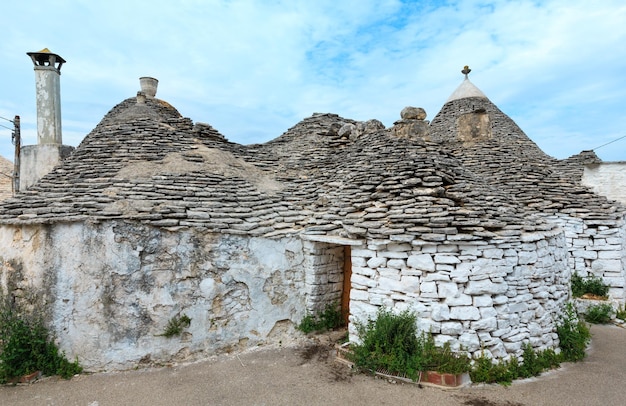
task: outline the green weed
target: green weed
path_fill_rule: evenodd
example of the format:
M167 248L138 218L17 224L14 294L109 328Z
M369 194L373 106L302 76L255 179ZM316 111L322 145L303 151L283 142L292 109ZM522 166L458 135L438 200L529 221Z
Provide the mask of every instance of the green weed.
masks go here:
M432 335L424 333L418 334L415 314L408 311L396 314L381 307L375 319L370 319L365 323L357 323L356 328L362 343L353 345L350 358L358 369L372 372L380 370L384 370L394 374L416 380L419 376L420 371L435 370L441 373L458 373L467 372L470 367L470 359L465 355L452 352L448 343L442 348L435 345Z
M169 338L176 336L178 336L182 333L183 329L189 327L191 320L187 315L183 314L182 316L170 319L162 335Z
M556 328L560 343L562 361L569 362L574 362L582 360L586 355L585 350L591 338L591 334L589 328L585 322L579 319L572 304L568 303L562 316L559 323Z
M327 304L324 309L324 310L314 315L308 313L298 325L297 329L305 333L326 331L335 329L344 325L344 322L341 311L338 304Z
M562 359L554 350L550 349L536 352L528 342L523 347L522 363L519 362L517 358L512 358L507 361L495 362L484 355L476 359L470 371L470 376L473 382L492 383L497 383L506 386L510 385L514 379L528 378L540 375L543 372L558 367Z
M519 367L519 364L516 358L512 358L511 360L494 363L492 359L484 355L484 352L480 357L476 359L470 371L469 372L472 382L479 383L498 383L508 387L518 376L517 372Z
M609 289L609 286L605 284L601 278L597 276L591 276L584 278L576 273L572 275L571 281L572 295L574 298L578 298L586 294L591 294L600 297L607 297Z
M589 306L583 316L586 321L590 323L597 324L606 324L611 321L611 317L614 312L613 307L607 303L602 304L594 305Z
M46 376L58 375L66 379L70 379L73 375L83 372L77 360L71 362L66 359L65 353L60 352L41 320L34 318L25 317L12 307L3 303L0 307L0 383L5 383L13 378L20 377L39 370Z

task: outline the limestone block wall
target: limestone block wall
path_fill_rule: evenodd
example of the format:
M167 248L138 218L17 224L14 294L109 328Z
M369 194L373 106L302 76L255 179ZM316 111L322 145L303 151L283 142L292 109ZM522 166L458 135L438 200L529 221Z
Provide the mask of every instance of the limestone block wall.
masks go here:
M623 221L583 219L559 214L545 217L550 221L560 224L564 231L568 250L568 268L584 277L591 275L601 277L610 288L609 293L611 298L623 303L626 298L626 226Z
M436 245L412 243L392 243L352 249L350 338L358 341L355 324L375 316L381 305L398 311L409 309L417 313L420 329L433 333L437 345L450 342L453 349L463 349L477 355L483 350L500 359L521 355L523 344L528 342L536 349L554 348L558 343L555 327L558 317L569 297L570 272L567 268L567 252L563 233L522 235L522 241L492 240L477 244L464 244Z
M97 224L78 223L47 226L0 227L0 244L4 247L0 263L0 285L3 293L28 309L41 312L56 336L60 346L72 360L75 355L87 370L107 370L127 368L137 365L200 358L219 352L286 340L293 336L294 326L305 314L305 274L302 242L295 238L272 240L260 238L245 238L208 233L198 229L165 230L128 222L108 222ZM162 334L170 320L183 314L191 318L191 324L180 337L166 338Z
M344 246L319 242L307 241L303 241L304 262L306 291L306 303L307 311L314 314L325 309L326 305L331 304L339 304L341 300L343 288L344 268Z

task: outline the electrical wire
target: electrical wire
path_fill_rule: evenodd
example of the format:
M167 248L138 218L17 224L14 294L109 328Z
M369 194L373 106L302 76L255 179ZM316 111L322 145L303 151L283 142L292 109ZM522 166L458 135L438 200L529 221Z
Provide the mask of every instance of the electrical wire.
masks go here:
M626 135L623 136L618 138L600 146L592 149L592 151L594 151L605 146L613 143L622 139L626 138Z

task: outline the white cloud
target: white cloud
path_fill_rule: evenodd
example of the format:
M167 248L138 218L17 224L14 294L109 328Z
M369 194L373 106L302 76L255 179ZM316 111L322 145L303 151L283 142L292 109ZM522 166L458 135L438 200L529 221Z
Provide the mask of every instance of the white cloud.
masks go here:
M0 45L1 66L0 113L6 115L22 114L26 133L34 140L34 77L26 52L48 47L69 61L63 68L62 86L64 142L76 145L116 103L137 93L139 76L154 76L160 80L158 95L195 120L208 122L234 141L245 143L267 141L314 112L331 112L360 120L376 118L389 125L399 118L399 111L408 104L424 107L431 119L460 82L462 65L472 66L471 79L534 140L551 155L561 158L624 135L623 103L626 98L625 59L626 7L620 0L606 0L599 4L582 0L518 1L485 1L477 0L405 2L397 0L377 1L159 1L62 1L49 4L27 0L6 5L6 12L15 17L4 28L4 40ZM597 151L603 159L626 159L625 148L618 143L606 151ZM12 156L4 142L0 144L0 154Z

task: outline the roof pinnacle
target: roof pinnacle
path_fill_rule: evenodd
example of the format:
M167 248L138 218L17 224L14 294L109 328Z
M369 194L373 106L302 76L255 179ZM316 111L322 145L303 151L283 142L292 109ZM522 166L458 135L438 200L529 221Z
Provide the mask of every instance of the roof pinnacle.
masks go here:
M465 75L465 79L468 79L468 75L471 71L471 70L468 65L465 65L463 70L460 72L463 73Z

